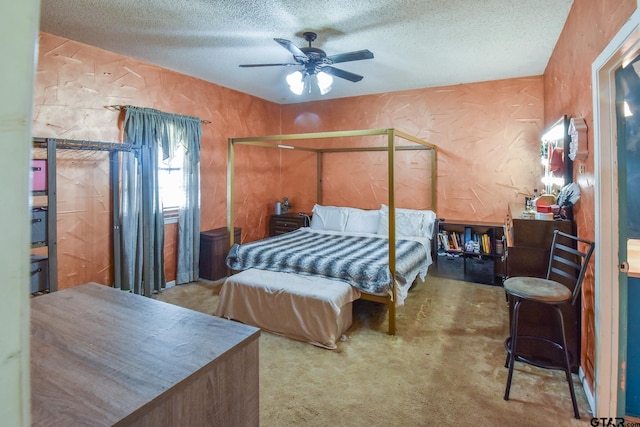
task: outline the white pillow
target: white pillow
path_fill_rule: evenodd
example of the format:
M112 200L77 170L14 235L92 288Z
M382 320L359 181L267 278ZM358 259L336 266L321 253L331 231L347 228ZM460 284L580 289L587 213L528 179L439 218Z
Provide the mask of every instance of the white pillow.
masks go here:
M370 233L374 234L377 233L380 220L380 210L366 210L354 208L346 208L348 215L345 231L347 232Z
M310 226L311 229L337 231L341 232L344 231L347 222L348 214L346 209L333 206L323 206L316 204L312 210L313 214Z
M396 235L404 237L406 236L413 237L432 237L434 231L434 227L436 216L435 212L428 210L416 210L412 209L396 208ZM380 221L378 229L378 234L383 234L388 235L388 206L382 204L380 211Z
M413 237L421 235L422 225L422 215L417 215L400 212L396 212L396 237ZM378 227L377 234L388 235L389 229L389 216L388 211L380 211L380 219Z
M434 228L435 222L437 218L435 212L431 210L424 210L423 213L424 217L423 218L423 229L424 237L432 237L434 233Z

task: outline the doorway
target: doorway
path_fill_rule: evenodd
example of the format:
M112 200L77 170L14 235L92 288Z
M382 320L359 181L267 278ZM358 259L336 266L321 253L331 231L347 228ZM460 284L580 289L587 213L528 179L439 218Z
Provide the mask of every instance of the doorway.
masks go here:
M634 316L628 317L627 304L631 301L627 292L627 236L629 227L627 219L626 162L622 149L625 145L626 124L623 114L623 97L617 99L616 94L623 92L621 87L616 87L616 72L630 65L640 52L640 13L637 9L627 22L594 62L592 67L594 110L594 150L596 186L595 193L596 240L598 245L595 258L596 278L595 288L596 310L595 324L596 328L595 409L597 417L622 417L626 416L627 394L633 395L635 387L640 387L640 380L628 375L628 344L635 346L634 339L628 341L629 320L634 321Z
M620 306L626 301L626 310L620 310L621 335L626 336L626 351L621 347L622 356L626 358L626 369L621 372L625 386L622 387L625 407L624 412L626 416L640 417L640 335L640 312L636 309L640 304L640 278L633 277L637 264L628 250L629 242L640 239L640 199L633 190L640 180L640 54L629 61L625 61L615 72L616 100L616 119L618 156L619 206L619 242L621 242L619 253L619 261L622 266L626 260L630 268L627 274L620 274ZM624 339L620 343L624 346Z

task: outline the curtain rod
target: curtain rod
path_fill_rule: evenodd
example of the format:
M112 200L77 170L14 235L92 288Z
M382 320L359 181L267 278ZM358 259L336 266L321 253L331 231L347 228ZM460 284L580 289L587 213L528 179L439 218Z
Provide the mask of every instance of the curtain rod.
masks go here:
M126 111L126 105L106 105L105 108L118 111ZM211 121L200 119L201 123L205 124L209 124L212 122Z

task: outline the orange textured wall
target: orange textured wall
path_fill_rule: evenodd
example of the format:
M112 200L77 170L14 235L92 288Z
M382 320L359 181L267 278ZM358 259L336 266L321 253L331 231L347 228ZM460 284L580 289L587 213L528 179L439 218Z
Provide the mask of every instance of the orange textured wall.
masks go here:
M543 81L541 76L479 83L280 106L126 57L44 33L40 36L40 50L35 101L34 135L86 140L119 141L118 113L103 107L112 104L131 104L150 107L174 113L198 116L214 122L203 127L202 176L202 230L224 226L226 221L226 182L227 138L282 133L393 127L438 145L438 215L449 219L503 221L508 202L520 202L539 185L538 140L543 124ZM308 155L239 145L236 149L234 221L243 229L243 240L254 240L266 234L267 220L276 199L289 196L296 210L309 211L315 201L315 176L308 178L315 169L315 158ZM386 199L384 158L374 155L367 163L346 156L327 161L325 167L324 204L345 204L373 208ZM398 160L398 206L427 207L429 187L428 155L422 155ZM70 248L81 253L90 246L108 247L108 231L99 243L85 236L72 235L63 227L59 227ZM72 263L69 271L60 270L61 286L74 283ZM109 265L107 257L99 257L101 265L93 265L86 270L108 272ZM375 179L363 186L353 179L357 175ZM90 280L110 281L109 275ZM109 203L102 198L96 203L105 207Z
M445 219L503 222L509 203L524 203L524 197L540 186L539 139L543 124L543 76L503 80L382 94L282 106L282 132L289 133L379 128L395 128L438 146L437 177L437 214ZM423 174L426 161L415 160L396 165L399 185L414 191L414 197L424 193L427 184L412 181ZM356 170L377 169L375 161L361 164L353 157L345 157L333 166L331 177L337 187L350 185L350 179ZM386 183L380 183L384 188L366 188L344 195L326 192L325 199L337 202L348 200L354 205L364 207L375 205L373 193L386 192ZM296 178L283 180L282 192L296 195L302 199L300 208L307 211L312 205L307 184ZM291 171L292 176L302 176L310 164L306 163L297 171ZM421 204L408 196L401 202Z
M279 133L279 106L263 100L127 57L42 32L39 38L38 66L35 86L33 136L109 142L121 142L121 125L118 112L106 109L105 105L126 104L154 108L167 112L200 117L213 123L203 125L201 159L201 230L225 226L227 221L226 199L227 177L227 137ZM94 152L66 152L59 155L58 182L59 215L57 219L59 259L59 285L61 289L92 281L111 284L113 279L109 222L110 208L108 184L108 159ZM272 197L266 191L277 179L275 171L266 171L261 182L245 182L237 187L239 206L245 213L237 218L236 226L243 227L243 238L263 235L252 222L245 222L246 218L267 215L263 212L252 214L252 210L270 207ZM175 230L168 226L166 251L167 255L167 280L175 279ZM277 156L273 154L263 155L262 162L268 165L277 164ZM240 160L240 167L247 167L255 158Z
M612 0L604 2L596 2L589 0L575 0L562 33L557 43L544 75L545 101L545 125L550 125L562 115L584 118L587 125L588 148L593 147L593 110L591 71L591 64L636 9L636 0ZM574 180L580 186L581 198L574 208L574 215L579 236L593 241L595 235L594 224L595 209L594 200L594 158L591 149L586 160L574 162ZM594 270L592 265L586 276L583 287L581 365L592 391L594 390L595 359L595 319ZM584 166L585 171L582 175L578 173L579 166Z

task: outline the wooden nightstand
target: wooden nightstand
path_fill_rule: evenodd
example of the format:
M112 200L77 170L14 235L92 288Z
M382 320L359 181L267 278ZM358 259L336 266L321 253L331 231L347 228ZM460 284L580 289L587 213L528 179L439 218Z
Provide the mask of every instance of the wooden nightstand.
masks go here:
M270 217L269 234L270 236L274 236L290 232L302 227L308 226L308 218L306 215L297 213L286 213L288 214L273 215Z

